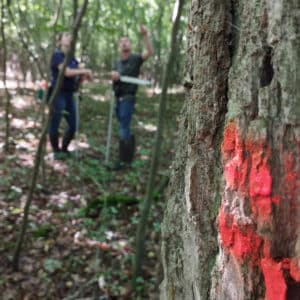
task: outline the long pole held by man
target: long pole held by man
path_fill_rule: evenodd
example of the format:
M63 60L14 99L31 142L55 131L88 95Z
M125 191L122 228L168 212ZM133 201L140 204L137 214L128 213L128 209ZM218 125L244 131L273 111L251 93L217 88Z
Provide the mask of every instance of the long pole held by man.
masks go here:
M123 169L129 166L133 160L135 149L135 137L131 130L131 122L136 100L136 95L138 87L138 84L146 84L141 80L139 81L138 77L140 73L140 69L143 63L154 53L152 44L150 40L148 29L143 25L140 26L140 31L143 36L146 50L143 54L132 53L132 45L130 39L127 37L121 37L119 41L120 54L120 58L116 63L112 74L113 88L115 99L116 114L119 124L119 159L114 167L115 170Z

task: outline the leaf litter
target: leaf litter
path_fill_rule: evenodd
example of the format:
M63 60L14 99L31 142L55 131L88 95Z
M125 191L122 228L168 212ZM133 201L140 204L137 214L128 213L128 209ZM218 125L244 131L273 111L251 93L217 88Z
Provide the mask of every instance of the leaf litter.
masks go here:
M75 295L79 299L92 299L96 295L102 299L133 299L130 293L131 275L131 266L134 253L135 239L140 207L145 191L149 168L154 127L141 126L141 121L136 121L140 117L147 118L146 124L156 124L156 115L157 99L148 100L146 94L142 94L137 105L137 112L133 126L137 136L138 143L136 159L131 169L114 173L107 170L104 165L104 159L106 140L106 128L109 104L109 99L102 101L93 100L88 89L80 106L81 122L80 133L73 149L79 155L68 161L54 161L48 144L45 155L45 178L40 174L30 213L28 229L20 261L20 268L18 272L14 272L11 267L11 261L23 214L23 209L27 194L39 135L41 116L36 115L40 110L32 95L19 97L13 101L11 140L9 154L4 154L2 148L0 154L0 293L2 300L67 299ZM144 275L140 287L140 299L158 299L158 284L160 245L160 233L157 229L162 217L164 203L163 190L154 203L148 229ZM157 187L169 168L173 149L164 149L166 159L162 161L157 181ZM117 158L117 125L114 120L114 131L112 147L112 157ZM0 146L4 141L4 118L0 119ZM108 91L109 87L101 86L98 97L104 94L103 89ZM87 208L94 201L98 204L86 213ZM96 87L92 86L93 96L97 98ZM4 114L4 106L0 103L0 114ZM182 94L174 100L182 103Z

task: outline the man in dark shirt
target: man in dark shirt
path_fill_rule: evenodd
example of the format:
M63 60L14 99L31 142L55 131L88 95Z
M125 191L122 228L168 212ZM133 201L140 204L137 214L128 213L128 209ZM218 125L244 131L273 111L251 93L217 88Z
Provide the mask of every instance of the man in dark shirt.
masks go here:
M119 156L120 162L119 167L125 164L131 163L133 159L135 146L135 140L132 134L130 126L136 99L136 93L138 88L137 84L127 83L120 81L120 76L139 77L140 69L144 61L146 61L149 57L153 55L153 48L150 40L148 31L145 26L141 25L141 32L144 37L144 41L146 48L146 52L142 54L135 54L131 53L131 42L128 37L122 37L119 42L119 45L121 53L121 59L115 64L115 69L112 73L113 87L116 99L116 113L120 128Z

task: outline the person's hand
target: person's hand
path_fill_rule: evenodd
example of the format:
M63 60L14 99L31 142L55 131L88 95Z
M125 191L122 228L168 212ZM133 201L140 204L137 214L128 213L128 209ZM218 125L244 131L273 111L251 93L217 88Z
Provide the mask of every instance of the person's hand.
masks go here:
M142 24L140 27L141 34L145 36L148 35L148 29Z
M94 76L93 75L92 71L90 69L89 71L89 75L88 76L90 81L92 81Z
M120 75L119 72L115 71L112 71L111 76L112 76L112 80L114 81L118 81L120 79Z
M92 81L93 80L93 76L92 71L88 69L88 71L87 69L83 76L83 80Z

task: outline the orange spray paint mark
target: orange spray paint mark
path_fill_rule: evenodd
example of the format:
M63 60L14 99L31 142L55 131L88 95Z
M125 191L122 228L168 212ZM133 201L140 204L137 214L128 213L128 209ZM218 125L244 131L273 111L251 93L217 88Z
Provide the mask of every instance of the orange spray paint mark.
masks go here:
M264 275L266 290L266 296L267 300L286 300L287 287L283 273L282 262L276 262L270 258L263 258L261 261L261 267Z
M292 260L291 258L290 265L290 274L293 279L297 282L300 282L300 258L293 258Z
M237 258L243 260L248 259L256 260L256 257L262 242L261 238L257 235L251 225L246 224L242 226L237 224L234 220L233 216L226 213L224 209L221 209L219 219L219 228L223 245L225 248L230 249L230 252Z
M221 149L222 151L223 156L225 159L229 159L231 154L235 149L236 135L236 124L232 122L226 126L226 127L224 131L224 137Z
M243 230L242 231L240 227L235 226L233 229L234 233L234 241L233 246L231 249L233 255L238 258L242 260L244 260L248 258L254 261L258 259L259 253L259 249L262 241L260 237L256 234L252 227L248 225L243 228Z
M265 141L259 141L248 138L243 141L242 137L236 124L233 121L226 126L224 133L224 140L222 146L222 153L225 166L224 170L226 183L226 187L232 190L236 190L240 192L244 195L249 195L252 212L257 224L261 222L272 224L272 206L275 205L279 206L282 198L277 195L272 195L273 181L269 162L271 158L271 148L266 145ZM250 261L256 265L260 265L265 280L266 292L266 299L271 300L285 300L287 296L288 286L285 277L285 272L289 272L290 276L297 282L300 282L300 260L287 258L283 258L279 261L275 261L271 256L271 242L266 238L261 237L256 233L254 225L244 224L239 224L232 213L228 211L222 206L220 210L219 219L219 228L223 249L243 262ZM294 170L295 159L292 154L287 154L285 161L286 168L285 185L287 194L292 198L300 183L297 179L297 175Z
M233 224L233 216L225 213L224 208L222 208L219 215L219 228L223 245L224 246L228 248L232 246L234 240L232 228Z

